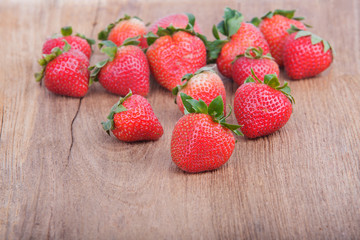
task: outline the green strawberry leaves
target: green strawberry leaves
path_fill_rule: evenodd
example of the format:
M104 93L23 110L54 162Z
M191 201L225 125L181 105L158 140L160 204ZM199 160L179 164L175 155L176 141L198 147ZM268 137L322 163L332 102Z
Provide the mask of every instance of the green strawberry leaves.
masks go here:
M129 20L132 18L135 18L141 21L143 20L138 17L134 16L132 17L126 14L125 14L123 18L120 18L116 21L114 23L110 23L105 29L98 33L98 39L101 40L107 40L109 35L111 31L116 25L122 21Z
M283 86L281 86L278 77L274 74L268 74L264 76L264 82L261 81L256 75L252 68L251 69L251 73L252 75L247 78L244 83L254 83L265 84L272 88L281 92L289 99L292 104L295 104L295 100L291 94L291 90L286 81L285 81Z
M178 85L172 89L172 93L173 95L177 95L179 91L180 91L185 88L188 83L192 77L206 71L209 71L214 72L213 67L203 67L194 73L195 74L189 73L184 75L181 80L181 84L179 85ZM176 104L176 99L175 102Z
M295 11L297 10L286 10L276 9L274 12L270 11L264 15L261 19L270 18L271 18L275 15L281 15L285 17L290 19L294 19ZM294 20L302 20L305 18L301 17L296 17L298 18Z
M114 115L121 112L127 111L127 109L122 105L128 98L132 96L132 91L130 90L128 94L124 97L120 97L119 101L115 104L113 106L110 111L109 115L107 117L107 121L101 123L104 130L110 135L110 130L112 130L115 128L114 119Z
M324 49L324 53L326 53L330 48L332 52L335 56L335 52L334 50L328 42L320 37L308 31L307 31L300 29L293 25L291 25L291 28L286 31L290 34L295 33L297 33L294 38L295 40L302 37L310 36L311 41L312 45L318 44L318 43L322 42Z
M36 82L41 82L45 74L45 71L47 64L58 56L64 53L69 51L71 49L71 45L64 39L62 40L65 44L62 50L58 47L53 48L50 54L43 54L43 57L37 61L42 67L42 69L40 72L36 73L35 72L35 76Z
M226 124L226 119L230 116L231 112L231 106L230 109L230 113L226 116L224 116L224 104L221 95L217 97L207 106L205 102L201 99L197 100L193 99L192 97L187 95L184 93L180 93L180 94L183 104L185 108L184 113L186 114L195 113L199 113L206 114L211 116L213 121L220 124L222 126L229 129L237 135L242 136L244 136L243 135L239 129L242 126L238 125L235 125L227 123Z

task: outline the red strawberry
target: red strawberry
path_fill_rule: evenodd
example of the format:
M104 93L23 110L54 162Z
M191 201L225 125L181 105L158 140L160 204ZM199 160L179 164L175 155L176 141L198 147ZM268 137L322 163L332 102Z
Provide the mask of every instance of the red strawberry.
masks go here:
M111 109L111 111L107 118L108 119L106 122L102 122L103 129L110 135L110 129L118 139L122 141L129 142L149 140L158 140L163 134L163 129L159 121L155 115L149 102L143 97L139 95L132 95L131 90L125 97L120 99Z
M288 34L287 30L293 25L301 29L306 29L306 27L300 20L304 19L299 17L294 19L295 10L285 11L287 10L280 10L278 9L273 12L268 12L264 17L263 15L262 20L259 26L260 30L263 34L268 43L270 48L270 52L279 66L283 66L282 54L283 56L283 49L285 40L289 34Z
M89 65L89 60L81 51L72 49L70 45L64 39L65 45L62 50L58 47L53 48L51 54L44 54L43 58L39 60L39 64L44 67L41 72L35 74L36 81L40 82L44 78L45 87L50 91L56 94L74 97L83 97L87 93L90 73L88 69Z
M252 47L249 47L244 54L237 56L237 58L233 64L232 69L233 80L239 85L242 85L247 78L251 75L251 69L253 69L258 78L263 81L265 75L270 74L275 74L278 78L279 74L279 68L277 64L273 59L270 54L263 55L263 51L260 47L256 48Z
M151 71L154 76L156 81L162 86L171 91L175 87L179 84L181 84L181 80L184 75L188 73L193 73L202 67L206 65L206 49L202 40L197 36L192 27L196 18L192 18L186 29L178 29L173 27L169 27L165 29L161 28L157 31L158 37L151 33L147 35L149 47L146 53L149 61Z
M235 94L234 105L234 112L239 125L242 125L241 130L244 135L249 138L255 138L268 135L276 131L285 125L291 116L292 110L292 104L294 100L290 93L290 89L286 83L281 87L276 75L272 74L266 75L264 78L264 82L261 82L252 71L252 73L256 80L250 76L245 82L245 83L238 88Z
M65 40L70 44L72 49L74 50L75 49L83 52L90 60L91 52L92 54L91 45L96 43L93 39L86 38L84 35L78 34L72 37L72 29L69 25L65 27L61 28L62 37L56 34L53 38L48 39L44 44L42 50L43 54L51 54L52 49L56 47L63 49L63 48L65 44L63 40Z
M113 42L118 46L122 45L124 41L128 38L132 38L140 36L140 48L147 48L146 39L142 36L146 34L146 27L144 23L140 18L136 17L131 17L125 14L124 18L120 18L115 22L108 25L106 29L105 29L98 34L98 40L109 40Z
M331 65L333 58L334 51L328 42L324 40L316 35L309 32L298 29L293 26L289 31L291 34L286 40L284 48L283 55L285 70L290 78L295 79L301 79L315 76L327 69Z
M195 173L217 169L228 161L235 147L235 140L232 131L239 135L242 134L237 130L240 126L236 125L226 124L223 112L224 106L221 96L216 97L208 106L201 100L198 101L181 92L181 97L186 110L186 115L179 119L174 128L171 141L171 156L174 163L181 169L187 172Z
M211 68L205 67L199 70L194 74L186 74L182 79L182 85L179 85L173 89L173 94L176 95L176 102L180 110L180 111L184 113L184 106L181 100L180 94L184 93L190 96L196 100L202 99L208 106L212 102L213 98L214 100L219 94L226 103L226 93L224 85L221 79Z
M101 48L101 52L106 53L109 57L109 59L100 62L94 66L90 67L90 70L92 70L90 82L95 81L99 81L102 86L107 90L112 93L124 96L128 93L130 89L136 94L145 96L149 93L150 77L150 72L148 62L146 56L138 46L131 45L140 43L139 42L129 38L119 47L110 41L104 41L100 43L105 46Z
M214 52L220 52L219 56L213 56L209 59L216 59L217 66L221 74L229 78L233 77L232 76L232 63L238 55L243 54L248 47L261 47L266 55L269 51L269 46L259 29L250 23L246 23L242 22L243 18L242 14L235 10L229 8L225 8L224 20L219 23L217 27L213 26L213 34L216 39L214 43L219 42L218 49ZM219 37L218 31L229 38L227 39L229 40L221 41Z
M166 28L170 26L171 25L176 28L185 28L189 22L187 14L181 13L179 14L174 14L170 15L160 18L153 23L149 28L148 32L152 32L155 34L157 33L158 29L158 27ZM202 32L200 28L196 22L195 21L194 28L195 32L200 33Z

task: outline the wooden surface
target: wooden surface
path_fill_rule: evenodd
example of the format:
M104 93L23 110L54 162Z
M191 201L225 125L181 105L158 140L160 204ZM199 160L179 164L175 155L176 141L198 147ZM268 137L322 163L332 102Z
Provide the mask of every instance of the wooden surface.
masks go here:
M360 27L360 4L358 0L339 0L327 1L313 0L291 1L276 0L176 1L165 0L91 1L15 1L1 0L0 5L0 54L0 161L1 167L0 190L0 239L243 239L360 239L360 107ZM128 144L107 136L100 124L119 97L108 93L96 83L83 99L56 96L34 82L33 73L41 70L36 61L41 55L42 44L47 37L66 25L72 25L75 31L93 37L110 22L126 13L138 16L148 22L173 12L193 12L207 37L211 35L211 26L221 20L225 5L243 12L246 21L276 8L297 9L297 15L306 17L306 22L314 26L313 31L331 42L338 54L331 68L316 78L290 82L296 102L293 114L287 125L275 134L254 140L238 137L235 150L227 164L215 171L199 174L185 174L172 163L170 155L170 140L173 127L181 115L170 94L153 81L148 99L166 132L159 141ZM232 104L237 85L223 77L226 86L228 104ZM97 62L103 57L96 51L91 63ZM235 123L235 117L231 115L230 122ZM288 79L283 73L281 80Z

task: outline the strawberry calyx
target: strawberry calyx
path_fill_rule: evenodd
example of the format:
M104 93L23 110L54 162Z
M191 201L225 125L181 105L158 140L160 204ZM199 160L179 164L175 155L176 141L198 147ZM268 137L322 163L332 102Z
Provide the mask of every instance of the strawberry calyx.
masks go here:
M239 11L226 7L224 11L224 14L223 19L215 28L215 24L212 30L213 34L216 39L219 39L219 34L218 32L222 33L224 36L228 37L228 39L238 31L243 21L243 16Z
M35 76L36 82L41 82L41 81L45 74L45 70L48 63L50 62L58 56L64 53L69 51L71 49L71 45L64 39L62 40L65 44L62 50L58 47L56 47L52 49L50 54L43 54L43 57L37 61L42 67L42 69L40 72L36 73L35 72Z
M247 83L254 83L265 84L272 88L281 92L289 99L292 104L295 104L295 100L291 94L291 90L289 86L288 87L288 82L285 81L283 85L281 87L278 77L277 78L276 74L268 74L264 76L264 82L261 81L256 75L253 69L251 67L251 76L250 76L245 80L244 84Z
M245 50L244 54L241 54L237 56L236 57L232 62L233 63L239 58L241 57L245 57L251 59L265 59L274 60L270 53L268 53L264 55L263 53L263 49L260 47L249 47Z
M300 29L293 25L291 25L291 28L286 31L290 34L295 33L297 33L294 38L295 39L302 37L310 36L312 45L322 42L322 43L324 47L324 53L326 53L330 48L333 54L335 53L333 48L332 47L329 43L329 42L314 34L308 31L307 31Z
M209 71L214 72L213 67L203 67L194 73L195 74L189 73L184 75L181 80L181 84L178 85L172 89L172 94L176 96L178 93L180 91L186 87L191 78L197 75L203 73L201 72ZM175 99L175 104L176 102L176 97Z
M129 20L133 18L135 18L141 21L143 20L136 16L134 16L132 17L126 14L125 14L123 18L119 18L118 20L113 23L110 23L105 29L98 33L98 39L101 40L107 40L109 35L111 31L116 25L122 21Z
M183 103L184 107L184 114L198 113L210 115L213 121L230 130L234 133L239 136L243 136L242 132L238 129L243 126L232 124L226 123L226 119L231 115L232 109L229 105L230 111L227 116L224 116L224 105L223 100L221 94L217 97L207 106L205 102L201 99L197 100L194 99L190 96L184 93L180 93L181 99Z
M114 121L114 114L126 111L128 110L123 106L123 104L131 95L132 97L132 91L130 90L128 94L124 97L120 97L119 101L115 104L113 106L110 111L109 115L107 117L107 121L101 122L103 128L110 136L110 130L114 130L115 126Z
M53 38L64 37L71 36L73 32L72 27L70 26L65 26L61 28L61 35L59 34L55 34L51 37ZM90 38L88 38L84 35L79 33L76 33L75 36L79 37L87 41L87 42L90 46L92 51L92 45L96 44L95 43L95 40Z
M212 32L215 39L214 41L206 41L207 57L207 63L214 63L218 57L220 53L222 48L226 43L230 41L231 36L235 34L239 29L243 20L243 15L239 11L226 7L224 10L223 20L216 25L213 25ZM220 38L219 31L223 35L228 38L223 40Z
M260 18L256 17L251 20L250 22L254 25L258 27L262 20L266 19L266 18L270 19L271 18L275 15L280 15L285 17L289 19L298 20L296 21L301 21L305 19L304 17L294 17L295 13L296 10L288 10L276 9L276 10L272 12L272 11L267 12L265 15ZM307 24L303 24L307 27L311 27L311 26Z
M139 37L139 36L131 38L127 38L122 44L123 45L117 46L116 44L109 40L101 41L99 44L100 52L105 53L108 57L107 59L103 60L88 68L91 73L90 72L89 86L98 81L98 75L100 71L108 62L112 62L115 58L117 53L118 48L125 46L131 45L135 45L135 46L139 45L140 41L138 41Z

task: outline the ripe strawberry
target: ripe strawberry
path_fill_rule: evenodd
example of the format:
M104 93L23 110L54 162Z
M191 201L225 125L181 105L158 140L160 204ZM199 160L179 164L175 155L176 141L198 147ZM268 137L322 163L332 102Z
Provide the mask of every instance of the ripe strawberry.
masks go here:
M129 142L149 140L158 140L163 134L163 129L159 121L155 115L149 102L143 97L139 95L132 95L131 90L124 98L120 97L120 99L111 109L110 113L107 118L108 119L106 122L102 122L103 129L110 135L110 130L118 139L122 141Z
M243 18L242 14L235 10L229 8L225 8L224 20L219 23L218 25L213 27L213 34L216 39L213 43L208 46L209 56L210 61L216 60L217 66L221 74L229 78L233 77L232 76L232 63L238 55L243 54L248 47L261 47L266 55L269 51L269 46L259 29L250 23L246 23L242 22ZM218 31L229 38L226 40L220 40Z
M256 48L252 47L249 47L244 54L239 55L233 64L232 69L233 80L239 85L242 85L247 78L251 75L251 69L253 69L255 73L262 82L266 74L275 74L278 78L279 74L279 68L277 64L273 59L270 54L263 55L263 51L260 47Z
M187 14L181 13L179 14L174 14L170 15L160 18L153 23L149 28L148 32L152 32L155 34L157 33L158 29L158 27L166 28L170 26L171 25L176 28L185 28L189 22ZM200 33L202 32L200 28L196 22L194 24L194 28L195 32Z
M188 73L193 73L202 67L206 65L206 50L205 45L203 42L194 31L193 27L195 19L192 15L189 21L189 23L185 29L175 28L171 26L165 29L160 27L157 33L157 36L150 32L147 36L149 47L146 53L148 58L151 71L154 76L156 81L162 86L171 91L175 87L179 84L181 84L181 80L184 75Z
M74 97L83 97L87 93L90 73L88 69L89 65L89 59L80 51L75 49L71 49L71 47L67 41L63 40L65 44L62 51L59 47L52 48L51 54L44 54L42 59L39 60L39 64L44 68L40 72L35 74L36 81L40 82L44 78L45 87L50 91L56 94Z
M306 25L299 21L305 19L301 17L294 18L295 10L285 11L287 10L280 10L278 9L273 12L269 12L258 21L261 21L259 25L260 30L263 34L268 43L270 48L270 52L279 66L283 66L283 58L282 60L283 53L283 49L285 40L289 34L288 34L287 30L293 25L301 29L306 29Z
M283 55L285 70L290 78L295 79L301 79L315 76L319 74L328 68L331 64L333 60L334 51L328 42L319 37L318 36L307 31L303 31L293 26L289 31L291 34L286 40L284 48Z
M266 75L264 78L264 82L261 82L252 71L252 73L256 80L256 82L252 76L248 78L243 85L238 88L235 94L234 105L234 111L238 124L242 125L241 130L244 135L249 138L256 138L270 134L276 131L285 125L291 116L292 110L292 103L294 103L294 99L290 94L290 89L286 83L281 87L276 75L272 74Z
M102 31L98 34L98 40L109 40L113 42L118 46L122 45L124 41L128 38L132 38L140 36L140 42L139 47L146 49L147 47L146 39L142 36L146 34L146 27L144 23L140 18L136 17L132 17L125 15L124 17L119 19L115 22L108 25L107 28Z
M106 53L109 57L109 58L96 64L96 65L89 68L93 70L91 74L90 83L94 81L99 81L102 86L107 90L112 93L124 96L128 93L130 89L136 94L145 96L149 93L150 77L150 72L148 62L146 56L140 48L136 46L139 42L129 37L122 45L118 47L111 41L104 41L99 44L105 46L101 48L101 52Z
M74 50L74 49L78 50L82 52L90 59L90 58L92 51L91 46L96 42L92 39L86 38L85 36L81 34L77 34L74 36L70 35L72 34L72 27L68 26L61 28L61 34L63 35L56 34L51 38L46 41L43 46L42 51L43 54L51 54L52 49L56 47L63 49L63 48L65 44L63 40L65 40L70 44L72 49Z
M238 135L242 134L237 130L240 126L236 125L232 125L225 122L226 117L223 114L224 105L221 96L216 97L208 106L201 100L198 101L181 92L181 98L185 107L185 111L186 115L179 119L174 128L171 141L171 156L173 161L178 167L184 171L194 173L216 169L226 163L232 154L235 146L235 139L231 132L232 131Z
M203 67L193 74L187 74L181 79L182 85L179 85L172 90L173 94L176 95L176 102L180 110L180 111L184 113L184 106L181 100L180 94L184 93L190 96L196 100L202 99L208 106L212 102L213 98L214 100L219 94L226 103L226 93L224 85L221 79L211 68L207 67Z

